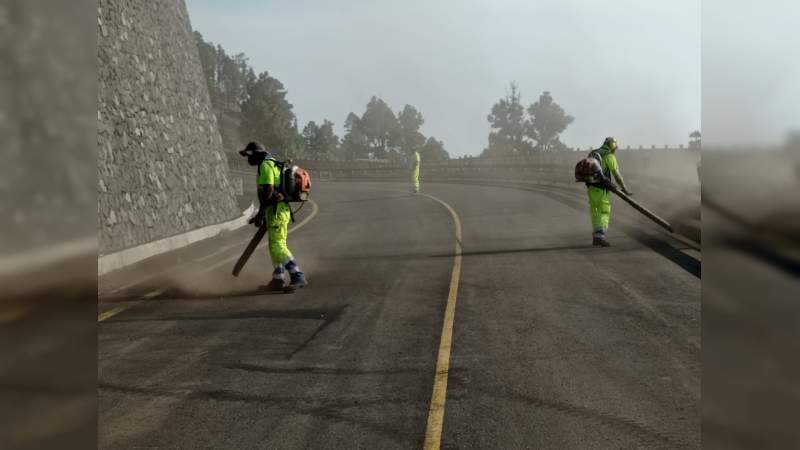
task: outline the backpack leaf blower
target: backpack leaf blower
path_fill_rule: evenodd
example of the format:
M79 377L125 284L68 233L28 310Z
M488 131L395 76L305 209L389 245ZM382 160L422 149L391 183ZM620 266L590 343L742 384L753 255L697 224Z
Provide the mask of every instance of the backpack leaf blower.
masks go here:
M576 182L583 182L591 186L595 186L612 191L623 200L635 209L653 221L660 226L672 233L674 230L671 224L631 198L631 197L620 191L603 172L602 164L599 158L595 156L595 151L589 156L579 161L575 167L575 178Z
M279 185L276 186L278 192L281 192L284 196L284 202L290 203L299 202L303 204L295 212L290 209L291 219L294 223L294 214L301 209L310 196L311 182L310 174L304 169L292 164L291 160L284 162L275 161L276 166L280 169L281 176ZM235 264L232 273L233 276L238 276L245 265L268 231L266 221L264 221L258 229ZM248 153L246 150L239 153L248 158L249 164L258 166L258 170L260 170L260 164L266 153L256 154Z

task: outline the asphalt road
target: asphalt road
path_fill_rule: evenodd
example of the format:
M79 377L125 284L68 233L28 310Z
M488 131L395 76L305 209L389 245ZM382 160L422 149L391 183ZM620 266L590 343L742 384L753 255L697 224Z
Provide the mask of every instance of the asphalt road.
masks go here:
M706 449L726 449L800 448L800 429L797 425L797 412L800 407L800 357L800 246L800 204L797 194L800 183L800 153L779 152L717 153L703 151L703 232L707 269L703 275L703 442Z
M455 258L454 222L448 209L428 197L408 195L408 185L397 183L315 183L317 214L291 233L288 241L311 285L293 294L271 294L258 288L269 281L270 270L265 249L259 249L238 279L229 270L255 229L249 227L101 278L98 333L99 439L100 448L419 448L423 445ZM483 186L427 184L422 189L453 207L462 227L462 254L455 311L441 446L445 448L700 448L700 255L638 218L618 199L609 237L612 248L591 248L588 206L580 191L559 189L522 190ZM316 212L308 205L298 216L298 222Z

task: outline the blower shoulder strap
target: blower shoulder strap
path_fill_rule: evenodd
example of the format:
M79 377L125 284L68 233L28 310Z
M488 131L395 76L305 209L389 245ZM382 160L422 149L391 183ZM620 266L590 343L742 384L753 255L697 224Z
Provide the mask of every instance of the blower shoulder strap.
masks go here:
M593 150L589 153L588 157L596 159L600 164L602 168L603 163L603 159L602 156L598 150Z

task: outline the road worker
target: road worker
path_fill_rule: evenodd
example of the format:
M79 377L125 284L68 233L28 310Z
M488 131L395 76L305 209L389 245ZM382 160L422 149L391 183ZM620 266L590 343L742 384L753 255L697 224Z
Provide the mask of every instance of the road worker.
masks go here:
M276 161L263 145L257 142L250 142L241 153L248 155L248 163L258 166L257 179L257 191L259 203L258 213L250 221L259 227L266 221L268 232L269 255L274 268L271 282L267 285L270 290L286 290L293 291L306 285L307 281L287 245L288 227L291 217L290 205L285 199L281 189L281 164ZM285 271L289 271L290 285L285 285Z
M599 183L587 183L587 189L588 193L593 231L593 245L607 247L611 245L606 238L611 212L611 203L609 187L612 177L626 195L633 195L627 188L621 175L615 153L618 147L617 139L611 137L607 137L600 148L592 151L589 156L598 160L602 169L605 180Z
M420 170L421 158L418 150L414 150L413 154L411 156L410 167L411 165L411 177L413 192L415 194L419 192L420 186Z

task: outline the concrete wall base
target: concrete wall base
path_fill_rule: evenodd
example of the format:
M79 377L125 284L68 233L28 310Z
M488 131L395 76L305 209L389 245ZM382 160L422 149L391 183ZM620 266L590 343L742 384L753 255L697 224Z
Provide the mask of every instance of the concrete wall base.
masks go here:
M98 257L98 276L104 275L112 271L126 267L148 258L184 247L196 242L216 236L225 231L230 231L240 228L248 223L249 218L254 214L255 206L251 203L250 207L243 212L242 216L234 220L197 229L188 232L140 245L116 252Z

